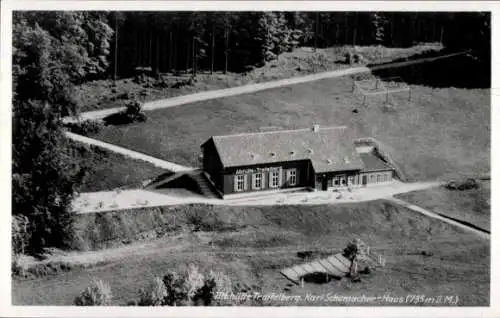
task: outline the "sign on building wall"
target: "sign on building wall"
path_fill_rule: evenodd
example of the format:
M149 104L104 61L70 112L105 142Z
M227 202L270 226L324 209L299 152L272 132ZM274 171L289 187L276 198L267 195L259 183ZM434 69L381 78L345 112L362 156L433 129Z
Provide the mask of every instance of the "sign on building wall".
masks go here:
M267 167L263 168L256 168L240 169L236 170L236 174L246 174L262 172L268 172L272 171L279 170L282 168L280 167Z

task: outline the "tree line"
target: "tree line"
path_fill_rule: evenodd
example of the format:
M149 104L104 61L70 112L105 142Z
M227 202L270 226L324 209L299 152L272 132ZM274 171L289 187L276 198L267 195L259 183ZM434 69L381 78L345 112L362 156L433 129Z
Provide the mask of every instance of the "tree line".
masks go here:
M63 135L61 120L63 116L77 112L74 89L78 83L106 74L109 66L109 53L113 32L108 23L109 14L102 12L45 12L13 12L13 40L12 74L13 84L12 183L13 251L34 254L41 253L46 246L64 247L72 241L73 225L73 216L71 212L71 202L85 173L84 168L72 158L70 143Z
M116 62L113 66L118 75L129 76L136 67L149 67L153 73L183 71L242 71L274 59L282 53L299 46L307 46L321 48L339 45L382 45L396 47L407 47L422 42L440 42L451 47L479 47L489 36L489 13L400 12L127 12L113 14L114 28L117 35L115 46L117 53Z
M471 48L477 50L489 63L490 29L490 13L477 13L354 12L109 12L87 11L19 11L13 13L13 56L12 60L13 96L13 138L12 193L15 236L15 251L38 254L47 246L63 247L71 241L72 223L71 202L86 171L71 155L71 148L62 132L61 117L78 113L74 92L76 85L93 79L125 77L134 73L137 68L150 69L153 75L164 72L190 72L194 74L201 71L241 72L263 64L296 47L307 46L322 48L337 45L363 45L410 46L419 42L441 42L451 48Z

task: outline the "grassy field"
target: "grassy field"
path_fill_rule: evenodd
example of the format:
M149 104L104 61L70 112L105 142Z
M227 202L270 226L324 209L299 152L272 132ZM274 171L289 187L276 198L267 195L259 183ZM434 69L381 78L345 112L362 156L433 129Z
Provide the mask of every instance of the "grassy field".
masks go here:
M449 177L461 173L471 174L488 172L490 168L490 89L435 88L423 85L412 85L412 100L408 102L408 95L404 93L396 94L391 97L395 110L388 110L383 107L382 97L368 99L367 106L363 106L360 97L351 92L352 80L346 77L319 81L263 91L256 93L206 101L168 109L150 111L148 122L116 127L109 126L97 134L96 138L181 164L196 166L201 144L213 135L258 131L263 127L298 128L309 127L316 123L326 126L345 125L350 127L358 137L374 137L384 144L410 180L433 179L439 177Z
M407 294L444 295L458 295L460 305L489 305L489 243L444 223L435 221L384 201L375 201L361 204L303 207L284 206L270 207L230 207L190 206L190 213L205 212L201 222L210 225L198 232L180 230L135 248L131 245L86 253L101 253L104 259L115 257L101 265L77 269L62 274L30 280L14 280L12 297L14 305L71 305L75 296L89 283L91 278L100 278L110 283L114 296L114 304L124 304L138 296L138 289L146 286L153 276L176 270L190 263L195 263L204 271L210 269L225 272L233 282L248 287L254 291L284 293L288 295L335 293L342 295L392 296L405 298ZM311 250L322 253L333 253L343 248L353 236L358 236L387 258L386 266L377 269L357 284L345 279L322 284L306 283L304 288L293 285L278 272L281 268L302 262L297 256L297 251ZM144 210L128 212L121 216L123 224L129 227L148 223L152 215L143 217ZM116 224L116 216L99 217L100 227L96 227L97 234L104 232L119 233L124 230ZM79 221L81 227L96 225L97 216L83 215ZM172 214L182 215L177 208L162 208L157 211L161 220ZM313 302L303 300L296 305L346 305L341 303ZM290 305L290 303L273 301L263 305ZM182 227L188 223L180 216L177 222ZM432 256L422 256L421 251L431 252ZM106 228L107 223L116 225ZM91 259L84 254L81 258Z
M397 195L398 199L399 198L441 214L467 222L489 231L491 230L491 209L490 205L491 185L489 181L486 182L481 182L479 189L474 189L462 191L450 191L443 187Z
M143 181L156 177L166 171L147 162L132 159L100 148L77 145L72 143L73 147L84 150L79 152L75 160L82 166L86 167L87 174L79 191L83 192L104 191L110 191L117 188L133 188L140 187Z
M336 47L334 48L318 49L315 53L309 48L299 48L291 52L287 52L280 55L278 60L270 62L264 66L245 73L232 73L224 74L217 72L213 74L201 73L197 75L197 81L191 85L164 88L154 87L148 87L134 82L131 78L118 80L115 87L111 80L99 80L80 85L77 89L77 97L81 112L105 108L120 107L125 106L125 101L133 94L138 95L141 100L146 101L167 98L199 92L238 86L254 83L269 81L348 67L343 61L345 51L353 48ZM375 63L408 57L418 53L437 51L443 48L437 44L423 44L408 48L387 48L380 46L359 47L357 51L370 63Z

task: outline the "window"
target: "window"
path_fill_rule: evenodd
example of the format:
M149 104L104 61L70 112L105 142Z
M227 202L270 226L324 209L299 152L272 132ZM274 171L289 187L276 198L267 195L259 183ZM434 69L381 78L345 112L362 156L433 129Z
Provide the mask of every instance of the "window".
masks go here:
M348 185L350 186L354 184L354 176L349 176L348 179Z
M262 183L263 185L262 178L262 173L258 173L254 174L254 189L262 189Z
M290 169L288 172L288 181L290 186L293 186L297 184L297 173L296 169Z
M333 187L334 179L330 178L328 178L327 181L327 187Z
M274 188L278 187L279 185L280 172L278 171L273 171L270 173L271 177L271 184L270 186Z
M334 185L337 186L341 183L340 182L338 175L337 177L334 177Z
M344 176L340 176L341 185L344 186L346 185L346 177Z
M245 176L243 175L237 175L236 178L236 191L243 191L245 187Z
M381 176L380 174L377 174L377 183L380 183L382 181Z

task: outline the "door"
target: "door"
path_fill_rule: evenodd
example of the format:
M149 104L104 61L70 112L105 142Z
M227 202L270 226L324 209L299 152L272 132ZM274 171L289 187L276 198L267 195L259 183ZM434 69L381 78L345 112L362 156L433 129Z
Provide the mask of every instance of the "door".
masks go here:
M315 189L318 191L322 190L323 186L322 181L320 177L316 176L315 181Z
M364 175L362 177L362 185L365 186L367 185L367 177L368 176Z
M326 177L325 176L322 180L322 189L323 191L327 191L328 189L328 178Z
M350 175L352 176L348 176L348 181L347 185L348 187L352 187L354 184L354 176Z

